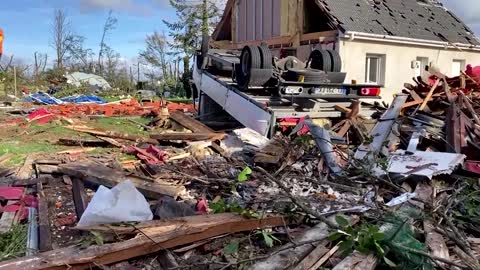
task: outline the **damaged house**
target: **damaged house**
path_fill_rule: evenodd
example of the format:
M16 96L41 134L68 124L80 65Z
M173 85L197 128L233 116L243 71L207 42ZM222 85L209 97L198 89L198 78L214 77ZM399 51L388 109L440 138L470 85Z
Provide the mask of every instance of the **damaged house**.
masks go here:
M391 101L393 94L400 92L405 82L423 74L426 66L441 67L440 71L448 76L458 76L467 64L480 65L480 44L472 31L456 16L436 0L269 0L229 0L222 19L212 37L214 45L218 47L240 48L246 45L265 42L275 51L276 55L293 55L303 60L307 59L313 49L333 49L338 51L342 59L342 71L347 73L346 82L381 84L384 88L382 95L385 101Z

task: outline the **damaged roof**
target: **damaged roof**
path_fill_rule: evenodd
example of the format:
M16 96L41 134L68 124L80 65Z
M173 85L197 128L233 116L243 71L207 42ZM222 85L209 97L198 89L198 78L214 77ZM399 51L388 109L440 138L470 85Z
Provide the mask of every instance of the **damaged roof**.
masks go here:
M338 27L345 31L349 31L394 36L437 41L445 41L453 43L460 43L476 45L480 44L472 30L467 27L463 22L436 0L316 0L320 7L327 11L334 20Z

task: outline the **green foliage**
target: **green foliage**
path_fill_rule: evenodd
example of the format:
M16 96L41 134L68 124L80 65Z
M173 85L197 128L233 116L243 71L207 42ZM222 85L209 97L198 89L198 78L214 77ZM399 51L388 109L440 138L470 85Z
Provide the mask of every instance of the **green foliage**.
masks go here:
M237 179L239 183L242 183L247 181L252 173L252 172L251 168L247 166L247 167L244 168L240 174L239 174Z
M0 261L21 257L25 255L26 249L27 233L28 229L28 225L13 225L11 230L6 233L0 234Z
M227 255L232 254L237 252L239 248L239 242L233 242L228 245L224 247L223 252L223 253Z
M260 230L262 231L257 232L257 235L261 236L261 237L263 241L267 247L271 248L275 245L274 244L275 241L280 243L282 242L271 233L265 230Z
M457 195L456 202L454 206L451 210L456 223L463 227L467 227L474 230L478 227L474 225L480 223L480 186L477 179L467 179L467 181L462 181L462 186L457 189L462 191ZM475 231L480 232L478 229Z
M380 243L380 241L384 239L384 234L380 232L378 226L366 223L357 228L353 228L349 223L347 219L340 215L335 218L340 228L344 228L332 234L328 237L332 241L336 241L341 240L340 247L341 252L345 255L349 254L356 250L363 253L375 252L378 256L383 257L385 256L385 252Z
M223 213L236 213L249 218L260 218L260 214L250 209L247 209L243 207L236 203L226 203L224 199L222 198L217 202L213 202L209 204L209 208L213 211L214 214Z

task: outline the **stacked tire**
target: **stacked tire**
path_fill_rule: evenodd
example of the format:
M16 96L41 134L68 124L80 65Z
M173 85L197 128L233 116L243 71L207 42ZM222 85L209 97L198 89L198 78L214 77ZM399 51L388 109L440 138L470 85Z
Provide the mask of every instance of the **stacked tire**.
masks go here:
M262 44L261 46L245 46L242 51L240 58L240 64L236 65L235 76L237 83L241 89L245 90L249 88L249 86L265 86L271 79L273 75L273 57L271 52L267 45Z
M300 82L315 83L327 83L328 81L327 74L324 72L320 70L312 69L296 69L292 68L287 71L285 75L285 79L288 81Z
M318 49L311 52L309 59L307 64L311 69L322 70L326 72L341 72L342 66L341 58L338 52L334 50L318 50Z

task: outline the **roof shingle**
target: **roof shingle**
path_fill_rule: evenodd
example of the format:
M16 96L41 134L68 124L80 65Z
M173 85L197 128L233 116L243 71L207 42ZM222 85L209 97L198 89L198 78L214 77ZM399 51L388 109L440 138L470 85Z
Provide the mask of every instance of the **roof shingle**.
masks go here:
M453 43L460 43L476 45L480 45L480 43L472 32L464 23L437 1L433 0L319 0L325 9L336 19L338 24L345 30L359 32L403 37L428 40L441 41L447 41Z

